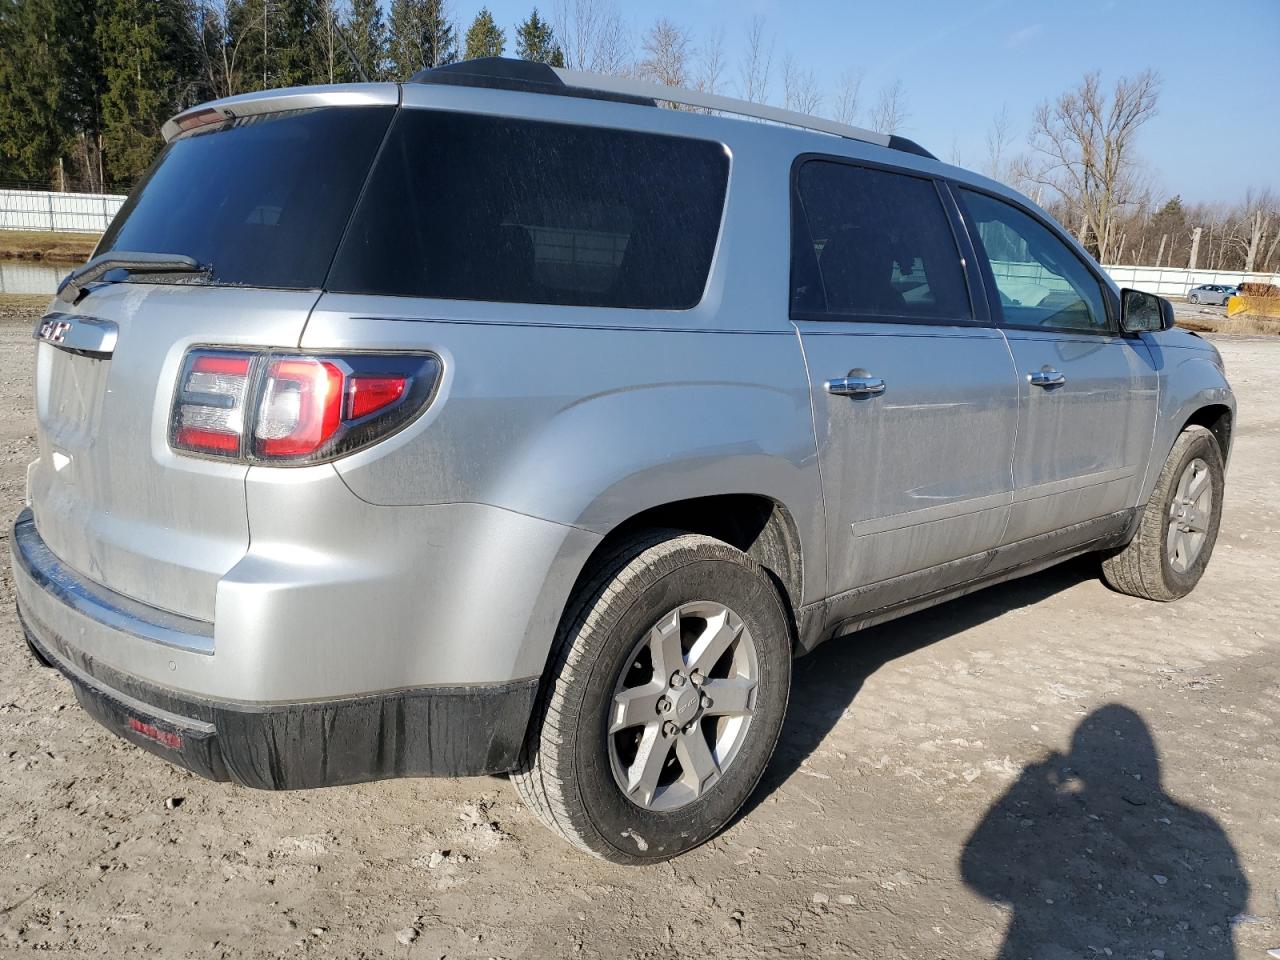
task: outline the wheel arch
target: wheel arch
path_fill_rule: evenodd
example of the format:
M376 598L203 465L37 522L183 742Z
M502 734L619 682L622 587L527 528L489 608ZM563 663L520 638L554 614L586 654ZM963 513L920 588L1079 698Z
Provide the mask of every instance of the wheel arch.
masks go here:
M597 543L584 563L565 605L567 611L583 582L590 578L603 557L607 557L623 542L656 530L669 530L706 535L725 542L744 552L762 567L777 589L793 633L793 645L796 637L797 613L803 597L805 570L803 548L797 523L790 510L776 499L761 494L731 493L695 497L663 503L641 510L617 524Z
M1210 403L1197 409L1187 418L1179 429L1179 434L1190 426L1200 426L1210 430L1218 444L1224 463L1228 460L1232 439L1234 412L1230 406L1220 403Z

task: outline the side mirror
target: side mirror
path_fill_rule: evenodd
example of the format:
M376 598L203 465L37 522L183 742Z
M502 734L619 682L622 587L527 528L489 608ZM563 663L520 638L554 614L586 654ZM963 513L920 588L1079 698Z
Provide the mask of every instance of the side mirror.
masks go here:
M1174 325L1174 313L1172 303L1167 299L1142 291L1127 288L1121 290L1122 309L1121 314L1121 329L1127 333L1152 332L1171 329Z

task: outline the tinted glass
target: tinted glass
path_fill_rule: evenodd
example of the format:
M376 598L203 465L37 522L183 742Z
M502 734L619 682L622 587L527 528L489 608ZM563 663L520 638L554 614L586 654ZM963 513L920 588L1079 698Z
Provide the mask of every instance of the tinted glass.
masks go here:
M951 227L934 184L926 179L832 162L809 161L800 168L793 203L792 307L800 313L911 318L942 321L969 320L971 312L963 270Z
M696 306L705 286L719 228L727 183L728 157L722 144L633 132L426 110L405 110L398 114L327 284L335 291L441 298L593 306L678 309Z
M960 190L980 246L989 259L1005 322L1011 325L1106 331L1111 329L1099 282L1073 251L1047 227L1018 208L983 194Z
M307 110L242 118L222 128L187 135L169 144L113 222L102 242L100 252L115 250L188 255L212 267L212 282L286 288L320 288L374 155L391 118L392 107Z

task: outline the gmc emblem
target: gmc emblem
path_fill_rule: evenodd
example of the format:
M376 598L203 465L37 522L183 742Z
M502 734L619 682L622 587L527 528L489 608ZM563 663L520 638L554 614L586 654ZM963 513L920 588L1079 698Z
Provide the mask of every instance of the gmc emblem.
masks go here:
M37 339L54 344L61 344L67 332L71 327L71 323L63 320L47 319L41 323L38 333Z

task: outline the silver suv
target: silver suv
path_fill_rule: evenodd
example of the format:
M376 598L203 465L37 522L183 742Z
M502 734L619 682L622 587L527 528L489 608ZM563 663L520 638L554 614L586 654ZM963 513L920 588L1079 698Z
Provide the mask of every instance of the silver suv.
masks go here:
M1217 534L1235 404L1217 351L1193 334L1174 330L1168 302L1116 286L1048 215L1004 186L940 162L912 142L724 98L508 61L477 61L417 74L412 82L266 91L190 109L166 125L167 146L84 266L70 276L36 331L38 455L10 541L19 608L34 654L69 677L85 710L122 737L205 776L275 790L398 777L506 772L541 820L587 852L628 864L669 858L708 840L730 820L760 780L784 722L792 659L826 640L1091 551L1114 589L1159 601L1184 596L1202 576Z

